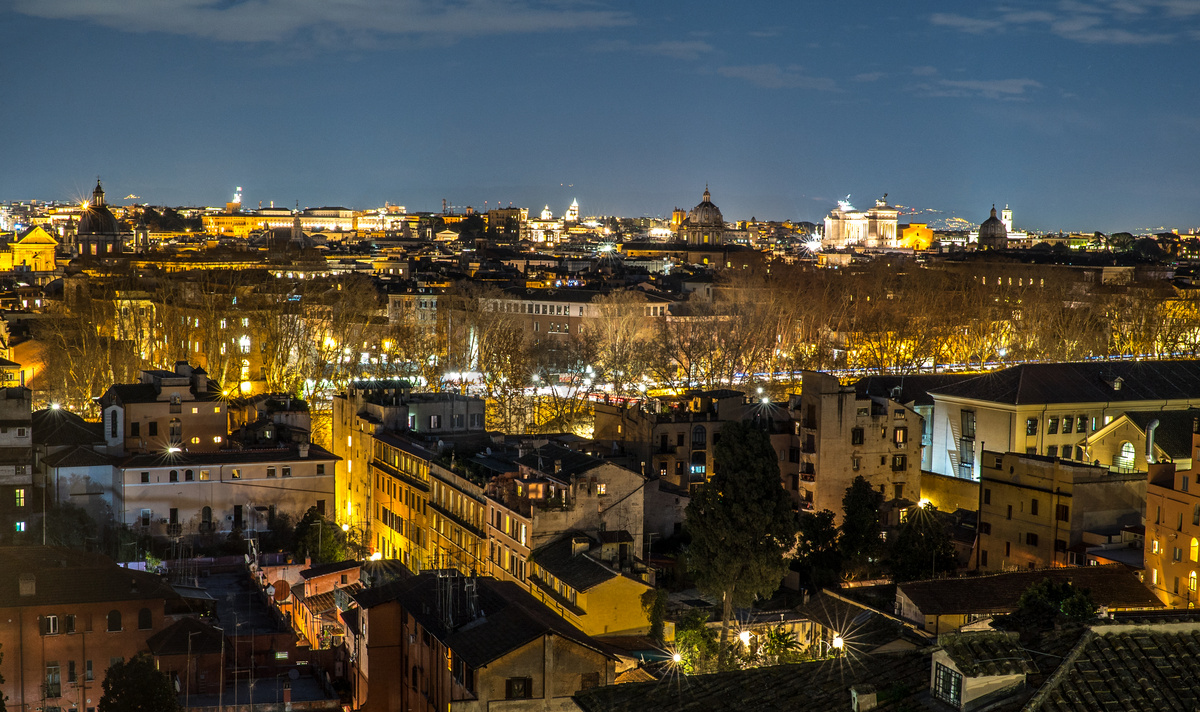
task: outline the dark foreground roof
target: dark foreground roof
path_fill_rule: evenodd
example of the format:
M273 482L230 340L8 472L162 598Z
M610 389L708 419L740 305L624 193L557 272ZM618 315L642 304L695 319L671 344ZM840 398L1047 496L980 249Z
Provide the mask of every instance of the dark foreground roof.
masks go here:
M146 640L146 645L155 656L174 655L196 655L210 653L220 653L222 649L222 632L213 626L191 617L185 617Z
M1025 708L1035 712L1094 712L1136 710L1163 710L1190 712L1200 709L1200 629L1193 623L1173 626L1136 627L1114 626L1099 626L1088 632L1055 673Z
M932 394L1019 405L1085 402L1091 403L1200 399L1200 360L1175 361L1138 361L1023 364L930 390ZM1113 386L1118 376L1121 380L1119 389Z
M1162 608L1163 604L1128 568L1118 564L1102 566L1064 567L1028 571L1008 572L982 576L930 580L898 584L897 596L906 595L924 615L987 614L1009 613L1015 610L1021 594L1032 585L1047 579L1057 583L1069 582L1077 588L1088 589L1095 604L1111 608Z
M659 681L605 686L577 692L574 699L584 712L691 712L789 710L817 711L850 709L849 687L873 683L880 689L881 704L876 710L897 709L888 693L893 693L899 698L909 698L916 692L929 687L929 656L924 651L874 655L853 659L844 658L692 676L671 675Z

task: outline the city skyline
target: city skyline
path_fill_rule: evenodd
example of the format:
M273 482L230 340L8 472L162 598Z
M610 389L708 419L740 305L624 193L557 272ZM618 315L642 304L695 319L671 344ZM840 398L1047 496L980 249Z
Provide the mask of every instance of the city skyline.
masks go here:
M860 208L886 192L893 202L920 210L914 222L957 216L978 225L993 203L1013 205L1018 229L1110 231L1194 228L1197 180L1184 161L1200 147L1199 106L1176 48L1200 35L1200 3L1178 0L1014 5L965 11L948 3L932 3L906 15L892 6L731 8L718 3L668 4L529 2L359 2L351 8L324 3L135 3L13 0L0 6L0 32L14 59L6 126L10 169L0 179L0 200L85 198L99 172L113 198L129 194L158 205L222 205L241 184L247 205L329 205L368 208L390 202L433 211L442 204L563 209L578 196L584 214L661 215L696 204L705 182L728 219L820 220L847 193Z

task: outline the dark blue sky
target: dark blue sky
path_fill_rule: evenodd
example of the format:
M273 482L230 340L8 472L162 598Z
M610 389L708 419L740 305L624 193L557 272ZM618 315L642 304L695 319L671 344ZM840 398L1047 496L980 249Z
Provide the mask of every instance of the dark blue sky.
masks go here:
M1200 227L1200 92L1194 47L1200 36L1200 0L1128 0L991 3L934 2L888 3L546 0L0 0L0 46L4 46L0 200L80 198L100 174L112 200L133 193L154 204L223 204L240 184L246 204L378 206L389 200L415 210L438 210L444 197L454 205L514 204L561 213L576 196L584 214L662 215L697 203L706 182L727 219L819 219L846 194L861 208L886 191L891 202L920 209L927 220L956 216L980 223L993 203L1013 205L1018 229L1109 230Z

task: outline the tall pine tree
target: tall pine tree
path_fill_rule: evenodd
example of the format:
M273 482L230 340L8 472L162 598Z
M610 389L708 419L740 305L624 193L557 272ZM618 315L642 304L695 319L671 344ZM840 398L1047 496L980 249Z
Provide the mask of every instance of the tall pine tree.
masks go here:
M718 664L723 668L728 657L729 624L734 607L748 606L758 597L768 597L777 590L788 569L788 555L796 543L797 519L788 496L782 487L776 454L766 433L748 423L732 423L724 426L714 450L714 474L691 500L686 513L686 527L692 538L688 553L688 564L700 589L709 595L720 596L722 603L722 624Z

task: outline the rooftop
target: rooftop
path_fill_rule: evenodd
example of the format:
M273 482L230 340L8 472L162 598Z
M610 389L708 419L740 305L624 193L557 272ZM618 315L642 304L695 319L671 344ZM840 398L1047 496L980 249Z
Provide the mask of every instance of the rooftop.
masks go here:
M1182 400L1200 398L1200 360L1174 361L1107 361L1023 364L932 389L931 394L1018 405L1069 403L1093 403Z

